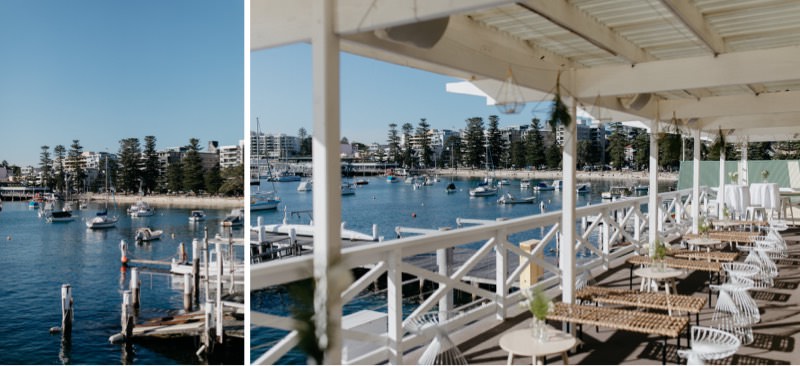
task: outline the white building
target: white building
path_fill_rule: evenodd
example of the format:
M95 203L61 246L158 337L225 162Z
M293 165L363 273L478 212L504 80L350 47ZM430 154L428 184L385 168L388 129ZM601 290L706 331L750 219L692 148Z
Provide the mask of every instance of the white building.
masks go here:
M244 148L244 140L240 140L238 145L232 145L222 146L218 148L219 154L219 160L220 168L223 169L243 164L244 160L244 156L243 152Z

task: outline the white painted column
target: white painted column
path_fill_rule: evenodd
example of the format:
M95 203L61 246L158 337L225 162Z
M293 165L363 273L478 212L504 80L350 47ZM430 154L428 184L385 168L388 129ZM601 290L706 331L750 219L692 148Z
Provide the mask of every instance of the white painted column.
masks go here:
M340 124L340 59L339 38L334 32L335 10L335 1L331 0L312 1L311 12L312 16L311 31L313 98L313 136L312 141L315 188L313 192L314 240L314 267L313 272L316 283L314 297L315 309L324 309L324 313L317 312L315 321L318 332L327 334L327 345L320 345L325 351L324 364L341 364L342 349L341 332L342 307L341 294L334 291L335 286L328 282L331 277L331 267L339 261L341 254L340 228L341 222L341 197L340 193L341 179L339 148Z
M649 188L648 192L649 196L648 205L648 232L649 256L655 255L655 246L653 245L658 237L659 225L659 216L658 183L657 179L658 175L658 119L651 120L650 127L651 129L649 151L650 149L649 162Z
M743 185L749 185L748 166L748 150L749 144L747 140L742 143L742 153L740 163L739 161L740 167L739 182Z
M402 255L398 249L389 253L387 271L387 302L388 324L387 330L389 355L388 364L397 365L403 364L403 352L402 343L403 335L402 288L403 288L401 267Z
M506 299L508 292L506 285L508 268L507 250L503 246L507 239L507 235L505 230L499 230L495 232L496 284L495 288L497 301L496 314L496 318L499 320L505 320L507 313L507 308Z
M573 101L570 111L572 122L565 129L564 143L562 155L562 169L563 177L562 200L561 241L559 256L559 266L562 272L562 301L568 303L575 303L575 270L576 265L575 254L576 232L576 179L577 135L576 101Z
M724 207L725 203L725 191L724 189L727 178L725 174L725 147L723 146L720 152L719 165L719 179L720 183L719 190L717 195L718 203L718 217L723 218ZM730 214L733 214L732 210Z
M697 228L699 224L700 208L700 192L699 188L700 184L700 139L701 131L699 128L693 131L693 158L692 175L693 179L692 184L692 210L691 214L693 218L692 231L693 234L698 234Z

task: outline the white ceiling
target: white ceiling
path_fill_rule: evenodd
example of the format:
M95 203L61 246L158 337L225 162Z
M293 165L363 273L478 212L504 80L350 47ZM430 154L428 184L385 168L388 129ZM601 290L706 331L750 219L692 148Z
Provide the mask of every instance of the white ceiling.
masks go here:
M603 106L605 115L620 120L670 120L674 114L685 126L714 134L721 128L729 133L729 141L791 139L800 137L800 24L800 1L790 0L537 0L515 1L491 0L338 0L336 30L342 38L342 50L376 59L426 70L467 80L472 86L449 84L448 90L486 96L490 102L510 66L528 101L550 99L559 72L563 95L576 98L588 110L598 110L594 105ZM251 47L253 51L289 43L310 41L311 0L251 0ZM388 40L375 34L376 30L421 22L449 16L448 27L436 45L428 49ZM650 102L638 109L626 109L623 102L639 94L651 94Z

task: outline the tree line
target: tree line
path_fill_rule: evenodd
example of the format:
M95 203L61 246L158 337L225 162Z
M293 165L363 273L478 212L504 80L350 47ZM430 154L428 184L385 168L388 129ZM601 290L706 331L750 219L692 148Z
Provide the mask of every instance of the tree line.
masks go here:
M150 194L154 193L183 192L218 194L225 195L242 195L244 187L244 166L240 165L222 170L218 162L208 169L204 169L200 152L202 148L197 138L190 138L189 144L185 146L186 152L178 162L168 164L166 170L162 169L156 146L156 136L145 136L143 149L138 138L126 138L119 141L119 148L116 158L100 162L97 176L89 183L82 148L78 140L74 140L68 151L63 145L56 145L51 152L48 145L41 146L40 161L41 183L52 190L61 192L102 191L108 180L109 188L118 192Z

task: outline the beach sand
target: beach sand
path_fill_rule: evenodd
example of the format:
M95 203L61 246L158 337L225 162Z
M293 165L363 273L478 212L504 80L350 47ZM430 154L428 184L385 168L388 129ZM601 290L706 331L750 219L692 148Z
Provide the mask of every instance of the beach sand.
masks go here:
M224 208L240 208L244 207L244 197L200 197L181 195L149 195L145 196L135 195L114 195L114 200L123 207L134 203L140 200L143 200L153 206L169 207L192 208L202 209L206 208L210 209L215 208L223 209ZM103 194L88 194L88 199L94 201L103 201L107 197Z

